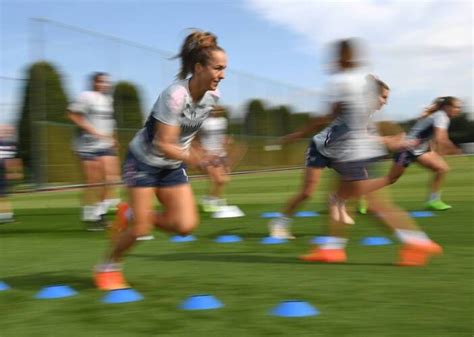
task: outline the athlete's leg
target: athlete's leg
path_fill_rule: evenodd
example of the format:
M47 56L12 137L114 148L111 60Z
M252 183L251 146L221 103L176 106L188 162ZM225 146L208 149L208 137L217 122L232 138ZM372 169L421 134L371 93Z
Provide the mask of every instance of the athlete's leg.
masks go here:
M122 258L124 254L136 241L137 237L148 235L153 227L154 214L153 213L153 203L155 191L154 187L129 187L130 205L130 209L134 217L130 216L131 226L120 234L116 243L112 248L109 256L106 260L113 262L119 262Z
M303 182L299 192L291 198L288 201L283 210L283 213L287 216L291 216L295 211L301 203L312 197L315 190L319 184L323 169L318 167L307 167L304 172Z
M183 235L190 233L197 226L199 219L194 197L190 184L181 184L170 187L158 188L154 191L164 209L162 213L155 214L153 220L153 224L157 227L165 231L176 233Z
M230 178L226 171L225 165L209 165L207 168L207 172L209 177L211 186L210 187L209 196L217 199L222 198L223 192L225 186L230 180Z
M417 157L417 162L422 166L429 169L435 173L435 176L432 183L431 190L434 194L435 193L440 191L443 180L450 169L448 165L440 155L435 152L431 151L421 155Z
M99 197L100 187L96 184L100 184L101 176L100 162L95 158L89 158L87 159L82 159L81 162L82 169L86 186L83 194L82 201L83 209L82 220L87 221L95 221L99 220L99 212L96 205L100 202L100 195Z

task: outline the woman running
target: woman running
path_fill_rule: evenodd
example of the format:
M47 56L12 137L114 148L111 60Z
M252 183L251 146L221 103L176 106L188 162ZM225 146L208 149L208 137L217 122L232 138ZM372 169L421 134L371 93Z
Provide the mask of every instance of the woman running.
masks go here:
M144 127L137 134L129 145L129 152L124 165L124 180L129 190L130 206L120 203L116 221L112 226L116 232L111 249L102 264L98 265L95 272L95 282L98 289L108 290L128 287L123 276L120 263L126 251L134 245L138 237L148 235L153 227L183 235L190 233L197 225L199 221L193 193L186 172L186 164L201 166L214 158L204 158L203 154L191 147L191 142L204 121L217 103L219 98L217 87L224 78L227 61L226 53L217 43L217 37L210 32L194 31L186 37L178 56L181 61L181 70L178 76L179 80L171 85L160 94ZM153 202L155 198L162 204L163 211L157 214L153 209Z

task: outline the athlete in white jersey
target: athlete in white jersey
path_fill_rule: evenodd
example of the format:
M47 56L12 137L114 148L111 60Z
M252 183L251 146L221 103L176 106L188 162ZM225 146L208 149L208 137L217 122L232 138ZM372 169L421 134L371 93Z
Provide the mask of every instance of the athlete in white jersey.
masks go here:
M12 207L8 197L8 181L12 180L23 179L23 167L21 159L17 157L17 143L15 139L15 129L9 125L0 125L0 224L2 224L14 221L14 215Z
M270 231L270 235L277 238L283 238L290 239L294 238L289 229L289 225L292 223L291 217L299 205L312 196L319 183L322 172L326 167L330 168L336 163L338 158L347 158L348 155L344 146L345 142L349 140L350 129L346 126L350 121L344 111L334 111L332 116L336 116L328 126L314 136L311 140L306 153L306 167L304 179L301 190L293 197L288 201L285 207L282 211L283 216L272 220L269 224ZM381 109L385 104L387 100L389 91L388 86L379 80L374 87L373 80L373 76L369 75L363 85L365 104L368 110L367 114L368 116ZM283 137L284 143L298 139L320 127L322 123L327 123L331 116L320 118L316 118L309 126L302 130ZM354 224L354 222L342 206L342 209L331 208L332 217L342 221L347 224ZM370 140L375 136L378 140L385 141L377 136L367 132L368 125L366 125L366 130L364 136ZM378 142L374 142L377 150L377 155L385 154L385 150L378 145ZM338 105L337 101L331 100L329 106L334 108L335 105ZM366 122L370 125L370 123L366 118Z
M202 146L205 151L220 157L224 157L227 155L227 151L226 147L227 143L227 134L228 122L226 117L222 116L223 111L222 108L215 108L211 113L211 115L204 122L201 128L199 135L199 139Z
M301 203L311 197L320 180L322 172L325 167L331 167L340 172L343 177L350 174L341 162L360 160L373 157L378 157L384 154L384 149L367 134L367 126L369 114L384 105L384 101L380 106L370 109L368 105L368 98L372 95L373 89L367 82L366 76L354 62L349 40L343 40L337 48L335 62L337 70L330 78L325 93L327 109L329 112L326 116L314 119L308 126L301 130L283 137L282 143L290 142L308 135L321 128L322 125L329 125L313 137L306 152L306 168L303 184L299 192L288 201L283 211L283 216L275 219L269 223L270 235L279 238L294 238L288 228L291 222L291 215ZM330 207L332 217L350 225L354 223L342 204L338 209ZM375 96L379 96L381 92L377 91Z
M78 127L77 134L73 142L73 147L81 161L83 171L87 185L83 199L83 209L82 220L91 223L88 227L89 230L104 230L99 220L101 215L106 213L109 207L115 207L119 201L116 189L113 184L119 182L119 165L117 153L117 141L115 135L116 126L113 108L113 100L110 94L110 79L106 73L98 72L92 75L92 90L81 93L76 101L72 102L68 108L68 115L71 121ZM95 184L104 184L100 187L92 186Z
M210 159L190 146L193 138L210 112L216 104L219 96L217 92L218 84L224 77L228 59L223 49L217 45L217 37L208 32L194 31L186 37L179 55L181 62L180 80L170 86L161 93L144 127L131 142L128 155L124 165L124 180L129 190L130 204L120 203L116 219L112 226L112 246L103 263L96 267L95 282L99 289L109 290L129 287L123 277L119 263L123 259L124 253L134 245L138 237L147 236L154 226L163 230L183 235L190 233L198 225L198 216L192 190L185 170L186 164L200 166ZM154 213L152 200L156 197L162 205L164 212Z
M228 161L227 158L227 148L229 144L229 139L227 133L228 123L227 119L224 115L225 110L219 106L214 108L209 117L205 120L199 133L199 140L201 148L209 155L216 158L205 165L204 169L210 180L210 185L208 195L202 197L202 207L205 212L215 212L219 210L221 206L226 204L225 200L222 198L224 186L230 181Z
M431 150L430 143L434 143L439 152L449 154L457 154L461 151L449 140L448 131L450 119L459 115L461 108L461 101L453 96L437 98L425 111L423 115L411 129L406 138L410 140L414 140L418 141L418 145L408 150L397 153L395 157L395 161L390 174L392 183L399 179L411 162L415 161L421 165L434 173L434 178L431 184L431 192L425 207L432 210L447 210L452 207L441 200L441 185L446 175L449 170L449 166L437 152Z
M347 222L344 216L345 210L345 201L350 198L358 198L364 194L368 194L368 199L384 224L393 230L403 244L400 253L399 265L420 266L426 264L430 256L442 253L442 249L439 245L432 241L428 237L405 212L397 207L388 199L373 197L372 192L385 186L389 176L378 178L373 178L371 172L372 165L379 157L385 153L381 145L385 141L380 137L372 135L368 130L369 117L372 112L372 108L365 99L366 109L359 109L357 96L360 89L354 86L357 82L353 81L351 73L345 87L347 91L341 91L340 100L333 100L347 116L343 122L344 127L343 132L336 132L336 139L332 138L332 134L328 133L325 146L331 149L332 144L337 144L337 152L326 152L332 156L330 164L340 175L338 191L330 197L330 211L329 236L327 241L322 245L311 250L309 254L301 255L300 259L310 262L341 263L347 260L345 249L347 241ZM342 40L337 43L340 72L344 73L359 66L352 40ZM372 77L369 82L374 82L373 88L377 88L378 96L376 104L385 104L388 93L388 86L381 81ZM399 148L404 148L412 142L408 141L400 143ZM347 153L347 147L355 153ZM349 97L355 97L354 101Z

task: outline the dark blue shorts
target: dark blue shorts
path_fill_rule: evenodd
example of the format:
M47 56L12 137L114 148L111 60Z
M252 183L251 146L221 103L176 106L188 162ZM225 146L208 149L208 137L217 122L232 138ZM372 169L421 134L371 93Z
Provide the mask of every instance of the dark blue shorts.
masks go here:
M416 155L408 151L402 151L404 152L399 152L394 155L394 161L397 165L402 166L406 168L407 167L412 163L418 159L416 158L420 155Z
M356 181L372 179L378 176L376 168L379 158L373 158L359 161L337 162L333 162L332 167L341 177L341 180L346 181Z
M331 159L321 154L317 149L316 144L312 141L311 141L307 149L306 154L305 165L306 167L315 168L320 168L331 167Z
M124 182L127 187L169 187L189 183L185 165L181 164L178 168L171 169L152 166L146 164L140 161L129 151L125 160L123 170L123 178Z
M107 148L109 149L104 149L89 151L76 151L77 155L81 158L80 159L84 161L89 160L94 160L100 157L107 156L117 156L117 151L113 148Z
M8 182L6 176L6 169L3 160L0 160L0 197L4 197L8 195Z

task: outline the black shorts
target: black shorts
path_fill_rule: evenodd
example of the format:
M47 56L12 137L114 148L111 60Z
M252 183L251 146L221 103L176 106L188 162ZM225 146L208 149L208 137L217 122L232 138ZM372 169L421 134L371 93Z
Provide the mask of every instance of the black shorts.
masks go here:
M150 166L140 161L129 151L125 160L123 170L123 179L127 187L169 187L189 183L185 165L181 164L178 168L171 168L173 169Z
M103 149L84 151L76 151L77 155L79 156L81 160L85 161L90 160L94 160L100 157L107 156L117 156L117 151L113 148L109 148L107 149Z
M418 159L416 158L420 156L421 155L416 155L408 151L401 151L403 152L399 152L394 155L394 162L399 166L407 167L412 163Z
M321 154L317 149L316 145L314 141L311 141L307 149L306 154L305 166L311 168L320 168L331 167L331 159Z
M8 181L6 177L6 170L5 165L3 160L0 160L0 197L4 197L8 195Z
M341 176L341 180L346 181L356 181L372 179L377 177L378 175L376 168L380 158L372 158L358 161L338 162L334 162L331 167Z

